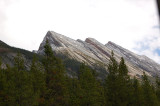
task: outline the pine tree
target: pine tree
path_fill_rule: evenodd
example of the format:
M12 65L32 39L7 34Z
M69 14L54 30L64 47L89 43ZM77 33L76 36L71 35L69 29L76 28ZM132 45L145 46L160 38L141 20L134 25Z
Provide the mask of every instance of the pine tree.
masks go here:
M24 60L23 56L19 53L17 53L17 55L14 59L14 67L17 71L21 71L24 70L25 66L24 65Z
M10 66L9 65L5 65L7 66L7 69L4 70L5 78L6 82L5 80L5 87L4 92L6 92L7 96L6 94L7 97L5 103L5 105L11 105L15 104L15 97L13 95L15 94L13 88L14 90L14 83L13 79L14 75L13 77L14 72L12 72Z
M128 70L123 58L121 58L121 60L119 64L118 63L115 58L114 55L113 51L112 51L109 64L108 65L108 70L109 72L106 78L104 88L105 86L105 96L107 105L116 106L126 106L130 104L131 104L131 100L130 100L131 98L132 86L130 78L128 74Z
M133 85L133 94L131 100L132 98L132 102L131 106L144 106L144 101L142 89L140 84L138 80L134 77L132 87Z
M104 96L103 89L99 82L98 82L89 68L83 64L80 66L79 75L79 81L82 91L81 89L82 96L80 102L81 106L99 106L104 105Z
M126 106L130 104L130 101L132 93L132 84L130 78L128 74L128 70L123 58L122 57L118 67L118 79L117 77L118 81L118 85L119 93L118 91L119 95L118 93L119 99L120 99L118 104L121 106Z
M35 101L33 105L44 104L44 98L45 84L45 77L44 73L43 68L40 63L38 63L37 59L34 55L34 58L33 58L31 67L30 72L32 78L31 81L32 79L33 88L33 92L34 92L32 96L33 96L34 101Z
M0 68L1 70L2 61L1 56L0 59Z
M158 99L158 100L160 104L160 80L158 76L156 78L156 95Z
M45 57L43 61L44 69L45 67L46 79L46 87L47 91L45 96L46 104L47 105L66 105L67 103L67 91L66 87L65 78L64 74L65 74L64 70L64 66L62 64L61 60L59 58L55 57L50 46L49 45L48 41L46 41L46 45L44 46L45 50L44 53L45 51Z
M0 104L2 105L6 105L6 103L8 100L6 90L6 77L5 72L1 67L1 63L2 65L1 57L0 60Z
M144 105L147 106L158 106L158 101L155 93L152 88L152 86L149 81L148 78L145 73L144 73L142 77L142 85L144 100Z
M118 106L119 101L117 100L119 100L118 95L119 97L118 93L119 89L118 86L119 88L118 83L118 64L114 57L114 55L113 51L112 51L110 59L108 66L108 74L105 80L105 86L104 84L105 94L105 101L106 99L107 106Z
M68 88L69 94L69 106L80 106L80 104L82 96L82 90L78 79L76 78L69 78L68 76L67 81Z
M14 100L15 98L15 104L13 105L32 105L34 101L33 100L33 96L32 98L33 92L33 88L30 75L29 74L25 69L24 64L24 59L21 54L18 53L16 57L14 58L15 62L15 64L13 68L10 70L13 71L12 74L12 78L9 80L8 80L12 85L12 89L9 85L9 90L13 91L11 93L11 98L12 96Z
M130 79L128 74L128 70L124 60L122 57L121 60L119 64L119 70L118 68L119 72L119 76L122 77L128 81Z

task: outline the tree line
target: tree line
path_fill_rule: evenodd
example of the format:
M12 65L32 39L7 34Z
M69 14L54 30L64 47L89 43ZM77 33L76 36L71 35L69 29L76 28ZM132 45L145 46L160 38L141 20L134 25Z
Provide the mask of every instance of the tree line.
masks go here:
M135 76L132 80L128 74L128 70L124 60L122 57L120 62L117 62L114 57L114 53L112 51L108 67L108 74L103 82L97 78L97 73L93 70L84 64L81 65L78 71L78 77L74 78L69 77L66 72L61 60L54 55L51 48L47 41L45 47L44 53L45 52L44 58L43 58L41 64L36 58L36 57L32 60L32 64L30 70L26 70L25 67L24 60L22 55L18 53L14 60L14 67L10 67L8 64L6 69L0 68L0 105L3 106L156 106L160 105L160 81L158 77L156 79L156 84L152 85L145 73L142 76L142 80L140 81L135 78ZM0 60L0 66L2 64Z

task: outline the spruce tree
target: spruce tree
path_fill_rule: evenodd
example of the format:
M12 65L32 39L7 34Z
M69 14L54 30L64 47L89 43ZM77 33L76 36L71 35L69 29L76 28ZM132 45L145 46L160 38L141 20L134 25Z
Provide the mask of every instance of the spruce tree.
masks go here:
M15 70L20 71L24 70L25 66L24 65L24 59L22 55L23 54L21 54L18 52L16 57L14 59L14 66Z
M145 73L144 73L142 77L142 85L144 100L144 105L147 106L158 106L158 101L155 93L152 88L152 84L151 86L149 79L148 81L148 78Z
M105 96L107 105L112 106L126 106L131 104L131 100L129 100L133 97L131 97L132 93L131 95L132 90L132 86L130 78L128 74L128 70L123 58L122 57L120 63L117 62L114 56L114 55L113 51L112 51L110 59L108 66L108 72L109 72L105 80L105 84L104 86L105 92Z
M13 71L12 75L12 79L10 80L10 84L11 82L13 86L11 86L13 87L9 89L14 92L11 93L13 93L12 95L15 100L15 105L33 105L33 101L34 102L32 97L33 93L33 88L30 75L29 74L25 69L24 63L24 59L21 54L18 53L16 57L14 58L15 62L15 64L13 68L10 70Z
M140 86L139 80L137 80L134 76L132 87L133 85L133 92L132 99L131 97L132 102L131 106L146 106L144 104L144 100L141 84Z
M8 100L7 96L8 97L7 95L6 88L7 85L6 84L6 77L5 72L1 67L1 63L2 65L1 57L0 60L0 104L2 105L6 105L6 103Z
M116 60L115 59L113 51L112 51L110 59L108 66L108 74L105 80L105 86L104 84L105 94L105 100L107 104L107 106L118 106L119 102L119 98L118 95L119 97L118 93L119 95L118 91L119 93L118 78L118 64Z
M43 104L44 104L44 98L45 84L45 77L44 73L43 68L39 62L38 62L36 57L34 55L33 61L32 59L32 64L30 70L31 78L33 79L31 79L33 87L33 93L34 91L33 95L32 95L35 102L34 101L34 105Z
M118 78L117 76L118 82L118 86L119 92L118 90L119 103L117 103L121 106L125 106L129 105L131 101L130 101L132 97L131 98L132 94L132 84L130 78L129 74L128 76L128 71L127 67L123 58L122 57L118 67Z
M67 80L67 84L69 93L69 106L80 106L82 97L83 96L82 92L82 88L81 87L78 79L76 78L69 78L68 76Z
M0 68L1 70L2 61L1 56L0 59Z
M156 78L156 95L158 99L158 100L160 104L160 80L158 76Z
M89 68L83 64L80 66L79 75L79 81L82 91L81 89L82 96L80 101L80 105L83 106L99 106L104 105L104 96L103 89L99 82L98 82Z
M64 69L64 65L63 67L62 62L59 58L55 57L49 44L47 40L46 43L44 47L45 48L44 53L45 51L45 57L43 61L44 69L45 67L46 79L46 95L45 94L46 105L66 105L68 100L67 95L67 91L66 87L65 78L64 73L65 75Z

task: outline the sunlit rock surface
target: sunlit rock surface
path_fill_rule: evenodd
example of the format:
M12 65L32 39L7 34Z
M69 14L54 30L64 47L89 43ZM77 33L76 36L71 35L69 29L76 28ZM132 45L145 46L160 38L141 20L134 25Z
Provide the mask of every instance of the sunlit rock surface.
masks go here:
M83 62L88 65L92 67L98 66L104 67L107 71L107 65L109 62L110 55L112 50L114 51L115 57L118 62L119 62L121 57L123 57L124 58L126 63L129 70L129 74L132 76L135 76L140 77L143 73L144 71L147 75L152 76L156 76L156 74L160 75L160 65L152 60L145 56L138 55L118 45L113 43L114 42L109 42L105 45L102 44L93 38L88 38L84 41L80 40L81 39L75 40L70 38L52 31L48 31L46 35L43 40L43 41L40 45L38 52L38 54L44 54L44 46L47 39L54 52L63 54L63 55L67 56L72 59L74 59L80 62Z

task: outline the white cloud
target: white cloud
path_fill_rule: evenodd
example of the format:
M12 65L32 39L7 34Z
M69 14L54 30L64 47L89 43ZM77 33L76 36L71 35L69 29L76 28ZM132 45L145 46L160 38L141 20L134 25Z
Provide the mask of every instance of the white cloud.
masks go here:
M153 28L154 33L153 33L149 36L144 37L144 38L139 41L135 42L136 43L135 46L134 51L139 54L145 54L145 55L159 63L160 63L160 52L158 52L155 50L160 49L160 34L159 36L160 32L160 29L158 28L154 29L156 28Z
M29 50L38 49L39 46L43 38L48 30L52 30L65 35L69 37L74 39L78 39L78 38L83 40L87 37L92 37L96 39L104 44L108 42L108 41L112 41L130 50L132 50L138 45L134 42L140 41L147 37L151 37L159 32L155 32L152 27L154 26L158 26L158 20L156 8L155 0L15 0L0 0L0 23L3 22L3 24L0 24L1 31L0 32L0 39L5 41L5 42L17 47L24 48Z

